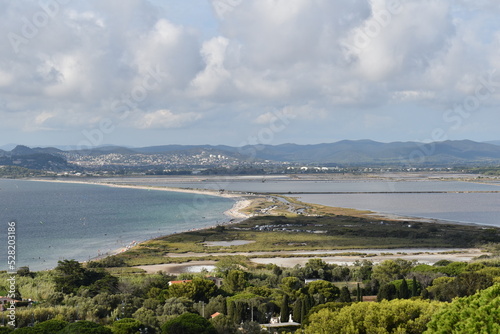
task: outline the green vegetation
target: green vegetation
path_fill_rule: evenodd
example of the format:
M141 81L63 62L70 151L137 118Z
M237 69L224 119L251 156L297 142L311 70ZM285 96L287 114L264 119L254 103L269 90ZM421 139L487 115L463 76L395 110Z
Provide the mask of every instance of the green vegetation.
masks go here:
M284 268L272 264L255 266L239 256L222 258L212 273L184 274L176 277L163 274L123 273L117 277L90 266L84 266L75 261L60 261L56 269L46 272L31 272L25 267L18 274L20 299L35 299L35 303L18 303L16 313L16 330L12 333L105 333L124 334L141 332L154 333L218 333L223 334L260 333L259 323L268 323L272 317L280 317L285 321L290 317L301 324L300 333L438 333L494 333L498 331L500 299L500 259L477 260L469 263L442 261L433 266L418 264L400 259L387 260L375 265L367 260L359 261L350 266L329 264L318 258L312 258L303 266ZM5 282L9 274L0 272L0 282ZM222 286L217 287L213 277L222 279ZM0 333L9 333L8 329L0 327ZM287 327L286 332L293 332L297 328ZM358 301L366 298L376 302ZM183 279L187 281L169 283Z
M420 300L397 300L387 301L385 300L378 303L358 303L347 306L335 311L327 309L323 309L311 315L310 320L311 324L305 327L304 334L318 334L323 333L328 334L383 333L421 333L426 329L426 325L432 316L441 306L440 302L435 302Z
M293 214L255 217L238 224L172 235L145 242L127 252L84 264L71 260L60 261L54 271L32 272L27 268L20 268L16 277L18 303L16 311L16 333L105 333L124 334L141 332L154 333L196 333L225 334L260 333L260 324L269 323L271 318L280 317L285 323L289 318L301 324L300 329L288 326L281 332L312 333L443 333L497 332L500 273L500 229L448 224L436 224L407 221L401 222L366 216L363 212L339 211L334 208L305 205L291 198L295 209L299 208L308 215ZM363 252L363 248L422 247L470 247L484 245L492 253L470 263L442 260L431 266L401 259L390 259L374 265ZM328 264L317 254L304 265L285 269L274 264L257 265L244 256L234 254L241 252L267 252L280 257L305 256L288 252L358 248L357 256L362 255L366 258L349 266ZM161 272L150 274L132 266L143 264L184 262L194 260L215 260L215 270L197 274L187 273L174 277ZM231 246L210 245L209 242L245 240L253 242ZM0 293L6 290L7 273L0 273ZM254 204L262 209L276 202L265 199ZM275 212L283 213L291 207L276 205ZM9 331L0 326L0 333Z
M439 312L433 316L431 320L428 324L428 330L424 333L500 333L500 283L489 288L478 292L474 295L467 297L456 299L451 303L443 306Z
M483 244L500 242L500 228L484 228L466 225L429 223L405 221L396 221L337 215L329 216L297 216L293 217L277 216L269 216L255 217L234 225L172 235L145 242L127 252L115 256L104 261L112 261L121 265L135 266L139 265L184 262L191 260L220 260L220 254L215 257L213 253L231 254L238 252L275 252L276 256L283 256L280 252L307 250L352 249L374 248L449 247L475 247ZM253 242L237 246L208 246L206 242L248 240ZM183 254L188 252L205 253L206 257L172 257L168 254Z
M0 178L19 178L32 177L47 176L48 174L49 173L45 172L38 170L30 169L22 167L16 166L0 166Z

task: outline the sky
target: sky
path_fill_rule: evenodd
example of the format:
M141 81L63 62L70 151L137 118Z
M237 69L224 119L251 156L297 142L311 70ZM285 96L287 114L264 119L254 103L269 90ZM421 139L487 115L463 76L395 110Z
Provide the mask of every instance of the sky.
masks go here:
M174 144L222 144L229 145L298 143L309 144L365 139L387 142L398 141L418 141L423 142L466 139L482 141L500 140L500 2L496 0L118 0L60 0L20 1L0 0L0 145L57 146L63 145L82 147L105 145L144 146Z

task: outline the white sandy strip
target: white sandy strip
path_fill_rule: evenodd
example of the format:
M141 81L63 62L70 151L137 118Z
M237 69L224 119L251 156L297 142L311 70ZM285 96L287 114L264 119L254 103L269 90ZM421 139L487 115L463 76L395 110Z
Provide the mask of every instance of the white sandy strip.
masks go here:
M481 255L489 255L479 249L453 249L436 251L429 249L425 252L416 252L411 249L406 250L408 253L397 253L396 250L386 249L371 250L353 249L351 250L342 250L338 252L350 252L369 253L373 251L376 252L376 256L361 256L357 255L349 256L342 255L336 256L325 256L319 257L327 263L341 265L352 265L356 261L368 260L376 264L386 260L399 258L411 261L414 260L420 263L432 265L440 260L463 261L468 262ZM333 252L330 250L319 251L303 252L311 255L304 254L304 257L298 257L284 258L280 257L260 258L252 258L252 254L256 255L275 254L271 252L239 253L197 253L175 254L171 254L171 257L191 257L212 255L215 256L222 256L241 255L248 256L252 262L260 264L274 264L285 267L291 268L298 264L304 266L315 254ZM194 261L171 264L146 265L136 267L142 269L149 273L154 273L160 270L172 274L177 274L188 271L190 267L194 266L198 267L214 265L214 261ZM296 252L280 252L292 254Z

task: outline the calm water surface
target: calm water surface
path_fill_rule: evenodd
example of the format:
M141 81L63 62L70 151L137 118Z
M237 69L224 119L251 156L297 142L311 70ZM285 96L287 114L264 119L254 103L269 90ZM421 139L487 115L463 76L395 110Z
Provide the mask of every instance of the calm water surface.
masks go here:
M120 188L94 185L42 182L11 180L0 180L0 213L2 245L6 245L7 222L14 219L17 223L17 265L39 270L54 267L59 259L68 259L87 260L100 254L123 248L134 241L141 241L176 232L213 225L229 219L222 213L235 204L233 200L219 197L162 191ZM0 271L7 268L6 250L0 253Z
M256 177L245 179L227 179L223 178L213 179L200 177L200 182L176 177L172 178L143 178L122 180L122 182L146 185L169 186L187 188L220 189L249 192L344 192L348 194L305 194L295 195L305 202L341 207L364 209L385 213L446 220L458 222L500 226L500 193L417 193L395 194L390 192L456 192L479 191L500 191L500 183L491 182L489 184L461 181L423 180L399 181L374 179L324 180L291 180L287 178L277 179L262 177ZM363 194L355 192L368 192ZM389 192L382 194L376 192Z

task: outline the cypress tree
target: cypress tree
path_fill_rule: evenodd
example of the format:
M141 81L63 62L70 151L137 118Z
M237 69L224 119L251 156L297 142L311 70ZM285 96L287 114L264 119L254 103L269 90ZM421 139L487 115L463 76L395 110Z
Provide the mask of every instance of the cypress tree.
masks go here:
M234 323L236 324L237 323L236 318L236 314L235 316L236 310L236 306L234 301L230 301L227 308L228 313L227 314L229 318Z
M414 297L418 296L418 287L417 285L418 283L415 276L413 276L412 285L412 297Z
M280 316L281 322L288 322L290 312L289 305L289 298L287 294L285 294L282 301L281 308Z
M302 312L303 306L302 299L300 298L295 302L293 310L293 320L300 323L302 320Z
M357 301L360 302L362 301L362 292L360 286L359 282L358 284L357 282Z
M308 311L310 310L306 309L306 299L304 299L303 301L302 299L301 306L301 311L300 320L301 324L302 322L305 318L307 313L308 313Z
M349 289L345 286L341 288L340 293L339 301L342 302L352 302L352 301Z
M398 292L399 292L399 298L403 299L407 299L410 297L410 293L406 279L403 278L403 279Z

